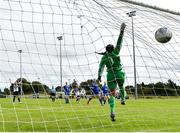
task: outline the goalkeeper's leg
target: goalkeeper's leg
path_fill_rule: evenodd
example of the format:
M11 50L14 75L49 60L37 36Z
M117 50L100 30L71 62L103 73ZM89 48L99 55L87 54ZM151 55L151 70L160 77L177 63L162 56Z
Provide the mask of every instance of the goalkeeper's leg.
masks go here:
M108 83L107 81L108 88L110 89L110 98L109 98L110 112L111 113L110 116L112 121L115 121L115 91L117 87L117 81L116 81L114 73L112 74L113 73L108 73L107 75L107 79Z
M120 91L121 99L121 104L124 105L126 104L125 99L125 90L124 86L125 76L124 72L121 71L119 74L119 77L121 77L117 80Z
M110 110L110 116L112 121L115 121L115 90L117 86L117 82L115 81L110 81L109 83L108 81L108 86L110 90L110 96L109 100Z
M111 89L110 92L111 90L109 102L110 108L110 116L113 122L114 120L115 122L115 89Z
M124 105L126 104L125 99L125 90L123 86L118 87L120 88L121 101L121 104Z

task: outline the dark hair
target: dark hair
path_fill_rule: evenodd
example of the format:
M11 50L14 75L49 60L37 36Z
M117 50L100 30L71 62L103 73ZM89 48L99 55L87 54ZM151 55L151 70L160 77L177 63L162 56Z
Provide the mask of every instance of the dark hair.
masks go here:
M106 47L106 51L109 53L110 53L114 50L114 46L112 44L108 44Z

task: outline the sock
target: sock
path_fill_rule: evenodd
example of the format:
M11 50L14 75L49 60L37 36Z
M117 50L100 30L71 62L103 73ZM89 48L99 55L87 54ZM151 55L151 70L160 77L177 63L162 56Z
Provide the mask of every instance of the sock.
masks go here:
M88 101L88 104L92 99L92 97L90 97Z
M125 101L125 92L124 87L120 87L121 100L121 101Z
M13 102L15 102L15 95L13 98Z
M78 97L77 96L76 101L78 101Z
M115 97L114 96L110 96L109 102L110 108L110 110L111 114L115 112Z
M18 96L18 100L20 103L20 98Z
M106 104L106 99L104 99L104 104Z
M80 97L78 97L78 101L80 101Z
M52 98L52 102L54 102L54 98Z
M99 98L100 103L102 106L102 98Z

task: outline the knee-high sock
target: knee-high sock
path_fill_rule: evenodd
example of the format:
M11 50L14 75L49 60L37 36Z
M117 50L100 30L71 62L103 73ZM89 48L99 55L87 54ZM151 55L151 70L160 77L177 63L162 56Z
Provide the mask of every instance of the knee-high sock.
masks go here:
M67 96L65 99L66 104L67 103L69 103L69 100Z
M92 97L89 98L87 103L89 104L89 103L92 99Z
M20 98L18 96L18 100L20 103Z
M106 104L106 98L104 98L104 104Z
M100 104L102 105L102 99L103 98L99 97Z
M115 113L115 97L114 96L110 96L109 103L110 107L110 111L111 113Z
M124 101L125 101L125 90L123 86L120 87L121 100Z
M15 102L15 97L17 96L13 96L13 102Z

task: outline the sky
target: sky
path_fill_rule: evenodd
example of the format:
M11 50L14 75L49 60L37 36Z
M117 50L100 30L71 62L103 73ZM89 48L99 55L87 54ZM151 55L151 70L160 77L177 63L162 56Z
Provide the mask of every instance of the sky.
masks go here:
M56 1L43 0L44 4L38 4L37 0L31 0L33 4L21 0L21 4L17 0L6 1L1 4L0 12L1 10L3 16L0 16L1 33L0 40L0 73L0 87L9 86L9 79L15 81L19 75L19 53L17 53L17 49L22 49L23 53L22 63L23 61L22 74L29 81L39 80L43 83L48 83L48 85L55 85L59 84L60 75L59 71L60 43L62 43L63 67L63 81L71 79L76 79L85 81L87 79L97 78L97 73L98 65L101 57L94 52L104 52L104 47L108 44L115 44L119 33L119 29L121 22L126 22L127 26L126 31L126 35L124 39L122 50L122 61L126 72L127 80L126 79L127 84L132 84L133 80L132 44L131 29L131 19L125 14L134 8L129 4L125 4L115 0L107 8L107 10L103 10L103 8L94 1L84 0L84 2L78 0ZM157 43L154 38L154 33L161 25L168 25L174 32L174 36L170 43L174 46L179 42L179 24L180 18L176 16L175 18L169 14L159 14L159 12L146 10L141 11L142 7L138 7L136 19L134 19L135 27L135 36L137 47L137 62L139 73L138 72L139 81L144 80L144 76L148 82L154 82L149 78L151 75L153 80L160 80L153 74L159 72L160 78L163 77L166 81L170 77L177 79L174 75L179 70L179 61L174 59L179 59L179 54L169 45L156 45ZM159 7L171 10L178 10L177 3L172 3L173 0L161 0L157 1L153 0L135 0L150 5L155 5ZM95 0L102 4L109 3L109 0ZM60 35L63 35L63 40L60 42L55 38ZM165 59L169 55L173 55L171 59ZM159 69L159 71L148 69L148 67L151 68ZM47 7L46 2L51 2ZM167 53L167 49L172 51L171 52ZM174 70L171 72L172 66ZM104 80L105 78L105 71L104 73ZM142 67L144 65L147 67Z
M178 0L134 0L132 1L141 2L149 5L161 7L162 8L171 10L180 12L180 8L179 4L180 6L180 1Z

